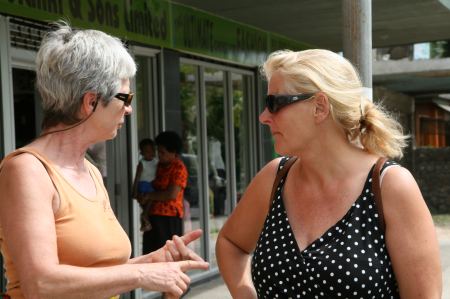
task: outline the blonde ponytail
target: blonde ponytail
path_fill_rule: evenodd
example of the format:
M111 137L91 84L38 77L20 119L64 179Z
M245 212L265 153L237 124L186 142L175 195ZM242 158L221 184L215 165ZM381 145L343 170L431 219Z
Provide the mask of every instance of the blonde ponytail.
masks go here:
M381 105L377 105L366 100L363 111L364 114L360 122L360 142L367 151L374 154L391 158L401 158L403 155L403 150L407 145L408 136L403 135L403 130L401 124L394 119Z

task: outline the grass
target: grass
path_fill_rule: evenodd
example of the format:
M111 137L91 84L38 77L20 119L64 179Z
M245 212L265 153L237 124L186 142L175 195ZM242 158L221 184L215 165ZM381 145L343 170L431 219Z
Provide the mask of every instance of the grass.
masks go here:
M435 214L437 215L433 215L432 217L435 224L435 225L440 226L450 227L450 214Z

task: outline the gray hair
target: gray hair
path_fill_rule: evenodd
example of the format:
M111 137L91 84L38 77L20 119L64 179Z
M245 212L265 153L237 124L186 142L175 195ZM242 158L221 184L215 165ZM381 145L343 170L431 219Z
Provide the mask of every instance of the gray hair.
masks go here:
M43 39L36 59L37 87L42 97L44 114L43 129L62 123L70 125L79 121L78 113L82 103L83 96L88 92L93 92L102 98L103 104L107 105L119 90L123 79L131 79L136 74L136 64L120 40L103 32L95 30L73 30L66 22L60 21L54 24L57 26L56 30L48 32Z

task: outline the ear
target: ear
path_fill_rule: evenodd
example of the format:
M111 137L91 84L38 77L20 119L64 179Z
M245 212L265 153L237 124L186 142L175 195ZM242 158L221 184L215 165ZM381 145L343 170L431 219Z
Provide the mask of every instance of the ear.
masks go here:
M320 123L326 119L327 119L330 113L330 104L328 98L326 94L322 92L318 92L315 96L314 101L314 116L317 123Z
M90 92L86 92L88 93L85 93L82 100L81 111L83 114L88 115L94 112L98 103L98 98L96 93Z

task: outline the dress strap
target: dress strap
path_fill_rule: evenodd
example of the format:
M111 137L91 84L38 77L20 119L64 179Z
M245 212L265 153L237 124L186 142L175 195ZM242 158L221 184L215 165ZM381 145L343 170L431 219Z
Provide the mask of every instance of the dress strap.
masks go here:
M383 233L385 230L385 224L384 219L383 206L381 194L380 177L380 172L383 166L386 162L388 158L382 157L380 157L376 163L372 173L372 190L374 194L375 201L379 217L379 222Z
M290 168L294 163L297 159L298 158L294 156L292 157L286 157L281 160L278 168L276 177L274 181L270 198L272 202L274 197L274 196L280 182L286 175Z

